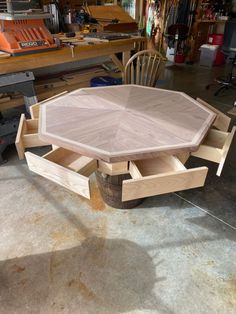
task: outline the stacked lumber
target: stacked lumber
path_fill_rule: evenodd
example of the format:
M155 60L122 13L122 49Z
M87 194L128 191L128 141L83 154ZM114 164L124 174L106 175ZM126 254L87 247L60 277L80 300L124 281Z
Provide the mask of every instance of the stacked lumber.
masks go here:
M0 94L0 104L8 101L11 99L7 94Z

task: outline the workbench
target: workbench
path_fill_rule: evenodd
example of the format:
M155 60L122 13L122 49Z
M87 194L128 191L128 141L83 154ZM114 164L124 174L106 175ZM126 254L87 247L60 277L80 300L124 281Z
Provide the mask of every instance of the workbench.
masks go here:
M136 47L140 47L145 48L146 39L143 37L134 37L128 39L116 40L108 42L97 43L92 45L74 45L71 49L70 47L66 47L55 50L44 52L12 57L4 59L0 59L0 75L3 74L21 71L31 70L33 71L36 69L52 66L89 59L99 57L109 56L122 72L123 71L123 67L127 62L129 60L131 51ZM122 53L122 62L116 57L116 53Z

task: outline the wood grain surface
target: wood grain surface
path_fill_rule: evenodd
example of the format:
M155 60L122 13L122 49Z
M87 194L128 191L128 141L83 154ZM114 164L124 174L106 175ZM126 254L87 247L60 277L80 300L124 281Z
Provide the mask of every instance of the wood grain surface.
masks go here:
M53 144L96 159L112 162L150 158L166 153L171 154L186 151L192 151L196 150L204 138L216 116L213 112L185 94L178 92L135 85L122 85L109 87L80 89L47 102L41 106L39 131L41 139Z
M125 11L119 6L117 5L113 5L109 7L109 9L105 6L90 5L88 8L89 8L90 14L93 18L100 20L106 21L110 21L110 22L115 19L119 19L119 23L126 22L130 22L132 23L136 21Z
M72 51L69 47L61 48L61 49L38 53L26 55L18 56L11 57L6 59L0 59L0 74L3 74L21 71L41 68L71 62L104 56L108 56L115 53L125 52L129 52L133 49L135 44L141 43L145 43L146 39L143 37L135 37L126 39L112 41L95 45L79 46L75 46Z

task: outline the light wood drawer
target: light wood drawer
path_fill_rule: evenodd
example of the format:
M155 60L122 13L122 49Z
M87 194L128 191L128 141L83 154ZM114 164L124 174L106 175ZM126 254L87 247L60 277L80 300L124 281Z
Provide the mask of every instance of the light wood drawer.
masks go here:
M25 115L21 113L21 116L19 124L16 138L15 143L19 159L24 159L24 153L26 148L36 147L49 145L51 145L39 139L38 132L38 119L30 119L26 120Z
M33 119L38 119L39 117L40 105L45 103L56 98L61 96L67 93L67 91L64 91L60 93L51 97L40 102L30 106L29 108L32 120Z
M25 154L29 169L34 172L64 187L78 194L90 199L90 187L89 176L96 170L97 166L97 161L62 148L58 148L51 151L47 154L41 157L34 154L30 152L26 152Z
M231 144L236 130L236 127L233 127L231 132L225 132L213 129L210 130L207 135L205 139L196 152L192 152L191 155L197 157L214 162L219 164L217 171L217 176L220 176Z
M209 104L203 100L199 98L195 99L204 106L211 110L212 111L216 114L216 117L212 125L213 126L217 129L223 131L227 132L228 131L231 120L231 118L226 115L222 112L217 109Z
M152 159L142 160L129 163L129 169L132 179L123 181L122 192L122 201L126 201L146 197L168 193L188 189L199 187L204 185L208 169L207 167L202 167L191 169L186 169L179 159L173 156L165 156Z

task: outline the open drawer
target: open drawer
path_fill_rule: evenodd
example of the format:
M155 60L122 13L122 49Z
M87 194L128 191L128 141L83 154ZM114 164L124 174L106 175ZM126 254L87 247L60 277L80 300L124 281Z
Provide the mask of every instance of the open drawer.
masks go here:
M216 114L216 117L214 121L212 126L219 130L227 132L228 131L231 120L232 119L225 114L209 104L203 100L199 98L195 99L204 106L211 110L212 111Z
M30 152L26 152L25 154L29 169L34 172L64 187L68 189L89 199L90 199L90 189L89 176L96 170L97 166L96 160L86 157L65 149L61 148L56 149L51 151L45 155L41 157L34 154Z
M49 145L51 145L39 139L38 132L38 119L30 119L26 120L25 115L21 113L21 116L19 124L16 138L15 143L19 159L24 159L24 153L26 148L36 147Z
M60 93L44 100L43 100L40 102L30 106L29 108L32 120L33 119L37 119L39 118L39 114L40 106L41 105L47 102L63 95L67 93L67 91L64 91Z
M197 157L214 162L219 164L217 171L217 176L220 176L231 144L236 130L236 127L233 127L231 132L225 132L213 129L210 130L207 135L203 142L199 147L199 149L195 152L191 152L191 155Z
M207 167L202 167L191 169L186 169L179 159L173 156L163 156L153 159L141 160L129 163L129 171L132 179L126 180L123 181L122 192L122 201L126 201L146 197L168 193L183 190L199 187L204 185L208 169Z

